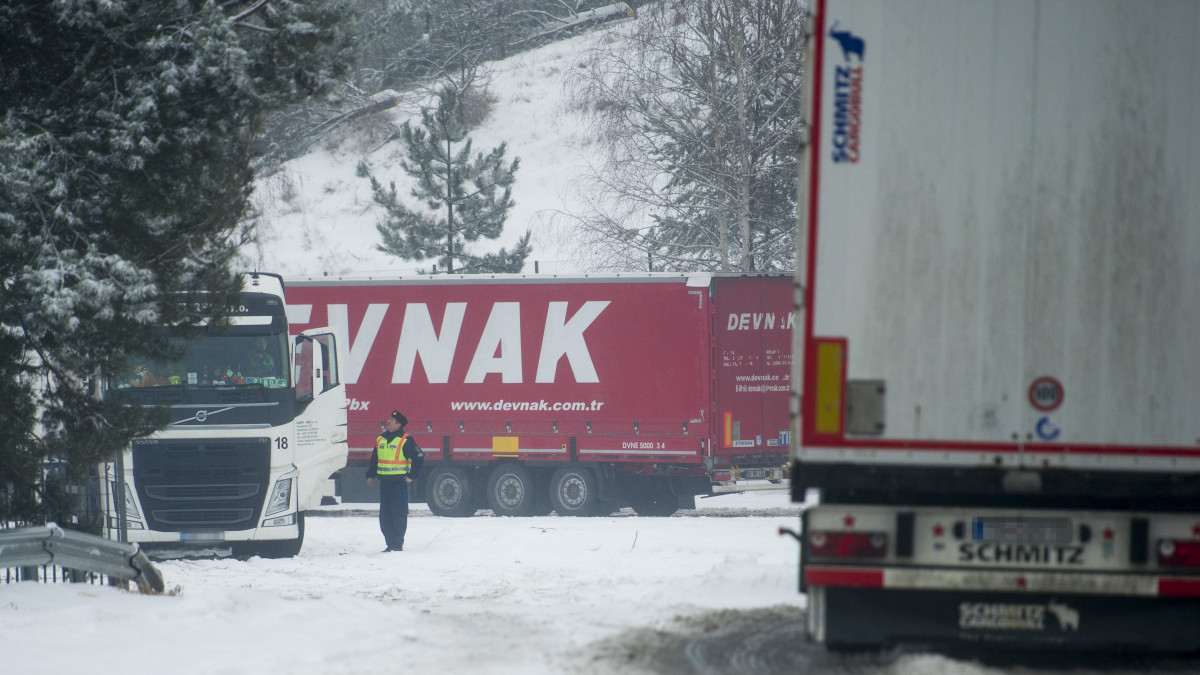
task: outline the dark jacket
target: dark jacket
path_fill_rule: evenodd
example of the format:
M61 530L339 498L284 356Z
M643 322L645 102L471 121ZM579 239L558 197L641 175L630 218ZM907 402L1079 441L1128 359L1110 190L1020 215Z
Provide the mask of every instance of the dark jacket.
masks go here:
M416 481L423 465L424 455L422 450L413 437L409 436L402 448L404 456L411 462L410 471L406 476ZM377 444L372 450L367 469L366 478L378 478L378 463ZM384 431L379 435L389 442L403 435L405 431L401 430L396 432ZM393 476L380 477L381 480L393 478ZM395 478L402 478L400 475Z

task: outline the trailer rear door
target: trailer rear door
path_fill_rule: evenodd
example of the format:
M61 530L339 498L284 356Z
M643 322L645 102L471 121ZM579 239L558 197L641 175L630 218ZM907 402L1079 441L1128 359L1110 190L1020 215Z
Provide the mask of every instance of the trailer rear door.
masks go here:
M713 309L714 430L712 435L713 455L734 464L786 463L790 440L788 402L791 385L791 346L794 318L792 311L792 280L790 276L764 275L739 277L715 277L712 282Z
M801 461L1056 468L1167 472L1200 470L1200 304L1200 160L1200 4L1183 2L892 2L888 0L824 0L814 37L814 107L803 277L807 311L803 325L804 383Z

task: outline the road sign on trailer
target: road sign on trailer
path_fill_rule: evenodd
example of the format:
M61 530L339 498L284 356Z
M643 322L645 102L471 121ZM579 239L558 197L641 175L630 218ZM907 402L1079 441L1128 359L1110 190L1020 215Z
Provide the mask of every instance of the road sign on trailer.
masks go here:
M1051 412L1063 404L1064 396L1063 384L1055 378L1047 376L1036 378L1031 384L1029 390L1029 401L1037 409L1044 412Z

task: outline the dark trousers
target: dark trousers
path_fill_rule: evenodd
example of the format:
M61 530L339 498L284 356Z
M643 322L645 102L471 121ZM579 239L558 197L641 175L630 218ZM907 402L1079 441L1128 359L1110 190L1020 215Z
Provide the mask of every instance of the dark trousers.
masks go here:
M408 502L407 483L402 477L380 478L380 498L379 521L381 531L384 535L386 546L390 548L402 548L403 543L406 532L409 506Z

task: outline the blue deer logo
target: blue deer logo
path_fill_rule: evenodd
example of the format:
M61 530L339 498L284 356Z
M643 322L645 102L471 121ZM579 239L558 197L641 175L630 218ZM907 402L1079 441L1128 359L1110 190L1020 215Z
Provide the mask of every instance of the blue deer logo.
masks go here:
M849 61L851 53L857 55L860 62L863 61L865 53L865 43L862 38L854 35L849 30L836 31L839 22L835 21L831 27L829 33L830 36L838 41L843 52L845 61Z

